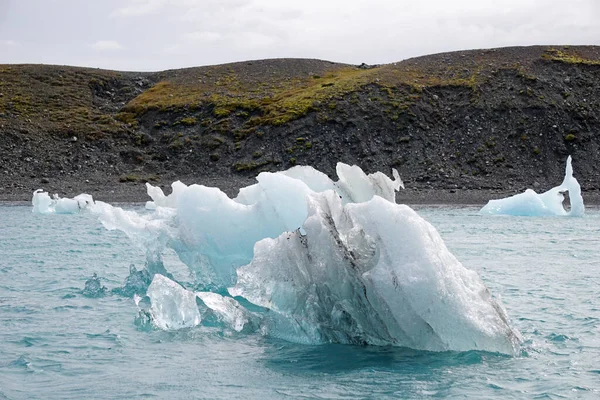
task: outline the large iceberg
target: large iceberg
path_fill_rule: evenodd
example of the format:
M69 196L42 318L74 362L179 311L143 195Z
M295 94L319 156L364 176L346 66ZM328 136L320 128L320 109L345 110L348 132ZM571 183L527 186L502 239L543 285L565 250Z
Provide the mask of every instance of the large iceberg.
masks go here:
M160 254L166 245L173 249L196 277L202 289L213 290L224 289L233 285L236 279L236 269L252 260L255 243L265 238L277 238L282 232L293 231L301 227L308 214L306 199L309 194L330 190L336 191L345 204L359 198L363 201L379 196L391 202L395 202L395 192L403 186L397 171L393 170L394 180L381 173L366 175L359 167L338 163L337 170L341 180L334 182L324 174L310 167L298 166L280 173L262 173L258 175L256 184L241 189L237 197L232 199L219 189L200 185L187 185L176 181L172 186L173 192L166 197L161 189L147 184L148 193L153 201L146 204L146 208L156 210L150 214L140 214L97 201L91 211L99 214L100 220L107 229L120 229L147 251L149 265L160 265ZM164 272L158 268L156 272Z
M256 244L252 262L238 269L237 285L230 290L231 295L240 296L277 314L265 327L270 335L301 343L391 344L433 351L458 350L485 350L506 353L514 352L519 341L518 335L509 325L504 310L491 296L488 290L475 272L464 268L448 250L436 230L408 206L395 204L377 196L366 202L343 205L336 193L329 191L308 195L309 215L303 225L306 234L287 232L274 239L264 239Z
M518 216L582 216L585 209L583 199L581 195L581 188L578 182L573 176L573 171L571 161L571 156L569 156L566 163L565 175L563 181L560 185L540 194L529 188L525 192L507 198L495 200L491 200L480 210L480 214L500 214ZM570 210L567 211L563 205L565 198L565 193L568 193L570 202Z
M87 209L96 214L107 229L120 229L146 250L148 270L154 277L146 295L150 298L149 319L159 329L189 328L200 324L217 323L235 331L250 332L258 330L265 334L296 342L313 344L326 343L393 345L433 351L478 350L515 354L519 349L520 334L510 326L504 308L492 296L476 272L467 269L451 254L434 228L408 206L395 204L395 192L403 186L397 171L393 171L394 180L381 173L366 174L358 166L337 165L338 182L310 167L295 167L284 172L259 174L255 185L241 189L233 200L217 188L174 182L172 193L167 196L158 188L148 185L148 193L153 200L146 205L152 212L127 211L101 202L92 203ZM175 250L195 279L192 289L187 289L170 279L160 256L166 247Z

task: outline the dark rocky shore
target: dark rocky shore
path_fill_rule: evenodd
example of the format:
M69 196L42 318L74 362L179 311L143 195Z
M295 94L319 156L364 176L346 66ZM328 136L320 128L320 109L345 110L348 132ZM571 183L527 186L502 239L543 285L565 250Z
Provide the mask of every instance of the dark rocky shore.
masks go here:
M397 200L411 204L477 204L523 191L527 186L542 192L562 182L566 157L572 154L574 170L588 204L599 204L600 193L600 46L536 46L444 53L378 66L354 66L315 60L291 59L264 60L150 73L119 72L61 66L31 65L0 65L0 201L28 201L37 187L66 197L85 192L105 201L146 201L144 181L168 189L173 180L221 187L232 196L241 187L253 183L258 172L284 170L294 165L310 165L334 177L337 161L361 166L367 172L381 171L391 175L391 168L397 168L408 189L399 193Z

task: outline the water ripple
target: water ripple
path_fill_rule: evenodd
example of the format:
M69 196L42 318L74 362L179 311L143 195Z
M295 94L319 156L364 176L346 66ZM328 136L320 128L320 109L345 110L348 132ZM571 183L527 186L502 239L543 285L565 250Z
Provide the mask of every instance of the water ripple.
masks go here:
M473 208L421 208L420 213L437 227L449 248L465 266L477 271L505 306L512 321L526 338L519 356L511 357L479 352L432 353L393 347L300 346L256 335L224 335L218 329L202 327L174 332L138 331L133 321L138 310L130 297L115 296L110 289L119 288L130 273L130 264L143 265L145 256L121 233L105 231L92 215L34 216L28 207L0 207L0 277L0 399L58 398L65 399L100 398L364 398L381 399L404 398L600 398L600 299L597 294L600 272L596 262L600 257L600 211L592 210L583 218L484 218ZM101 285L109 288L104 297L85 297L81 291L94 272L101 278ZM181 263L173 253L165 255L165 265L181 269ZM180 275L187 278L185 269Z

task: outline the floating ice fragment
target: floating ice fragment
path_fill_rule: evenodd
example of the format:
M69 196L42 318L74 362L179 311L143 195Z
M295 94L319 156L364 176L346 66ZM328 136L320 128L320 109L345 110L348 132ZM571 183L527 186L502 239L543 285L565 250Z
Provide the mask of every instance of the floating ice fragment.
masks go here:
M91 195L81 194L71 199L69 198L60 198L56 193L51 199L48 193L38 188L33 194L32 202L33 206L32 212L46 214L46 213L69 214L76 213L95 203Z
M553 188L544 193L538 194L533 189L528 189L523 193L512 196L507 198L495 200L491 200L480 210L479 214L501 214L519 216L583 216L585 209L583 199L581 195L581 188L578 182L573 176L573 171L571 163L571 156L569 156L566 163L565 176L561 185ZM564 193L568 192L570 203L570 211L565 210L563 203L565 199Z
M112 289L113 293L128 297L145 294L152 280L152 277L148 269L144 268L138 271L132 263L130 266L130 273L126 278L124 282L123 287Z
M106 287L102 286L100 279L95 272L92 277L85 282L85 286L82 293L85 297L96 298L102 297L106 295L107 289Z
M150 308L146 313L140 306L141 297L136 294L134 300L139 309L138 324L145 325L147 315L157 328L164 330L173 330L197 326L204 320L213 316L222 326L240 332L250 332L256 330L259 324L258 316L244 308L235 299L211 292L201 292L195 293L182 287L177 283L157 273L147 291L147 295L150 300ZM197 304L203 305L200 309Z
M245 309L239 302L232 298L223 296L217 293L209 292L197 292L197 296L216 316L225 326L238 332L251 332L256 330L259 324L259 320L258 316Z
M51 213L52 200L48 194L41 189L34 190L32 201L33 207L33 213Z
M156 327L163 330L173 330L197 326L201 321L201 317L196 302L196 294L187 290L175 282L159 274L155 274L152 282L147 291L147 295L151 301L151 307L149 311L152 320Z

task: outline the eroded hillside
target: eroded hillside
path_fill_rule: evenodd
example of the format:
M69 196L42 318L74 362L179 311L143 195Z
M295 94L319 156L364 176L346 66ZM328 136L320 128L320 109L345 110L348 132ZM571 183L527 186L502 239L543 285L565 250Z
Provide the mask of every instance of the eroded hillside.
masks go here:
M150 73L119 72L59 66L31 65L0 65L0 184L3 199L28 199L31 190L40 187L69 194L86 191L124 200L144 199L142 181L166 185L174 179L224 186L231 191L250 182L258 172L281 170L297 164L309 164L333 176L336 161L359 165L368 171L398 169L412 192L432 189L453 192L469 189L486 189L508 192L528 186L544 188L559 183L567 154L573 154L576 175L587 192L600 188L600 168L596 162L600 149L599 133L600 99L600 47L537 46L444 53L378 66L355 66L315 60L291 59L264 60Z

